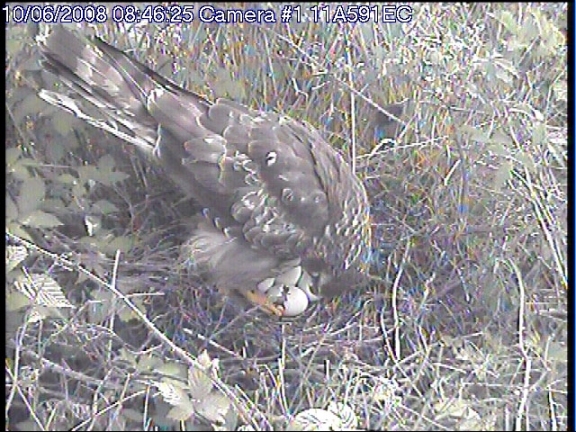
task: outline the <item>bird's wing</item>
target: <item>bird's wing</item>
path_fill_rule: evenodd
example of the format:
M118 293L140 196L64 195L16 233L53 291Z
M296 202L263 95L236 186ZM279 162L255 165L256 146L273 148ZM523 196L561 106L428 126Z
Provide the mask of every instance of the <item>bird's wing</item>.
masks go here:
M58 26L40 43L46 66L74 91L69 95L44 90L41 95L47 101L67 109L95 126L110 132L156 156L172 178L204 207L216 226L235 238L241 236L254 246L288 257L298 257L312 252L319 238L332 229L331 225L340 224L334 230L344 236L349 220L348 214L355 206L366 208L365 192L343 159L309 126L272 113L259 113L233 102L221 99L213 103L178 86L100 39L91 43ZM87 114L86 101L99 114L100 118ZM331 250L335 260L341 256L339 251ZM337 246L333 241L329 246L333 249Z

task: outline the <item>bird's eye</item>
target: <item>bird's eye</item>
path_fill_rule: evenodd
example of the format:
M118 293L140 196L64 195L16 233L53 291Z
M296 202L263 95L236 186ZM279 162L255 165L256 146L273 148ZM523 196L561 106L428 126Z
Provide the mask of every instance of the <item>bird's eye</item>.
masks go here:
M294 193L292 189L288 188L284 188L282 191L282 200L285 202L290 202L294 200Z
M310 275L312 279L312 286L318 287L320 282L321 277L320 273L316 272L312 273Z
M275 151L271 151L267 153L265 157L265 162L266 166L269 166L274 165L277 159L277 154Z

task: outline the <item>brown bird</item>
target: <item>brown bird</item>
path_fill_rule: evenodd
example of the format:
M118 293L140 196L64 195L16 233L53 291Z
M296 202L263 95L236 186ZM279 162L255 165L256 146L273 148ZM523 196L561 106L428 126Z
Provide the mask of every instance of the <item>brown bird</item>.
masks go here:
M223 293L237 291L252 302L277 315L294 315L265 291L271 286L281 286L283 295L291 296L290 287L299 287L310 300L338 295L345 290L361 287L366 281L371 236L367 195L363 185L340 154L309 124L273 113L258 112L224 98L211 102L175 84L99 38L88 40L57 26L48 36L39 39L45 67L60 78L69 90L55 92L44 89L39 94L46 101L69 111L90 124L104 130L141 149L164 168L167 174L185 192L195 199L205 211L196 223L187 251L196 264ZM98 112L98 118L88 114Z

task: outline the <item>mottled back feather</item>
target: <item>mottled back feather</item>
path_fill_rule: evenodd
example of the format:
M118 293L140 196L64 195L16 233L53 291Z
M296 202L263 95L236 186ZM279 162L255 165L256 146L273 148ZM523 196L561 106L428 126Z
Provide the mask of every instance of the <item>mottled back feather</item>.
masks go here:
M171 178L203 207L207 222L200 223L188 250L200 263L208 265L219 285L238 285L254 283L276 273L285 261L297 259L311 274L324 274L324 280L333 279L356 284L364 272L362 261L370 247L370 235L367 198L363 186L340 155L310 125L273 113L258 112L231 101L219 99L212 103L198 95L182 88L98 38L90 43L57 26L41 43L46 67L61 78L71 91L66 94L43 90L40 95L46 100L68 110L93 125L105 130L138 147L161 164ZM326 288L325 292L339 291Z

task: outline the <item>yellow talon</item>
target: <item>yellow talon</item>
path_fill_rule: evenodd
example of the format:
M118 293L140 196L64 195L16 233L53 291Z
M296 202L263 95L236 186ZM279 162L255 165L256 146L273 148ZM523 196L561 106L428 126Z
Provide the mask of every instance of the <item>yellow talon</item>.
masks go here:
M282 306L276 305L270 301L266 294L259 291L250 290L244 291L243 289L242 293L251 303L262 307L265 312L276 315L280 317L284 315L284 309Z

